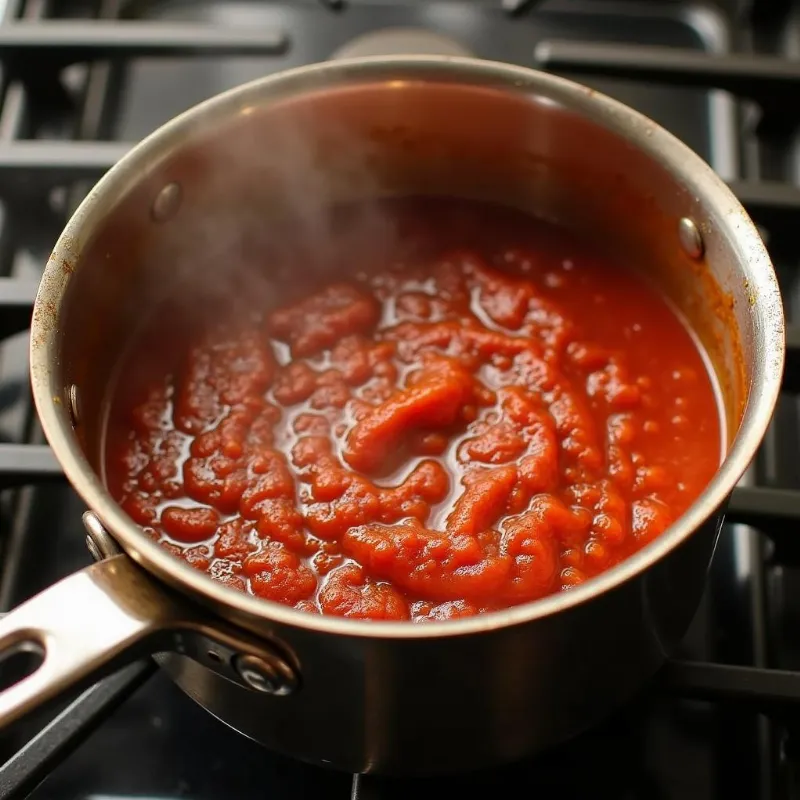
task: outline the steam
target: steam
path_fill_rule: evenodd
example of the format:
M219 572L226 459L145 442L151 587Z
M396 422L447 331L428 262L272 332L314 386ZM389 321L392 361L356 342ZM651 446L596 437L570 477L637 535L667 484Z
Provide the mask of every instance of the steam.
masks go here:
M331 281L351 276L361 266L382 271L390 259L414 246L402 240L397 217L381 199L391 194L380 172L380 145L356 133L328 106L321 112L316 108L319 97L308 101L285 101L283 106L240 113L224 128L214 131L199 127L187 137L185 148L164 165L157 165L119 210L121 226L139 233L124 246L136 248L119 262L136 262L134 269L120 269L121 318L133 320L129 343L108 380L106 436L127 436L128 413L150 387L181 368L198 329L222 319L233 321L265 316L276 306L293 301ZM155 222L146 215L157 192L172 181L180 185L182 198L176 214L165 222Z
M267 309L312 290L314 286L353 272L356 265L386 266L386 259L400 252L398 221L380 201L388 192L377 171L378 147L335 118L335 113L315 111L313 104L295 107L290 104L280 108L241 114L233 125L194 149L178 168L188 176L184 181L184 206L162 231L166 234L160 252L161 271L170 275L169 285L184 297L180 313L191 316L220 303L241 313Z

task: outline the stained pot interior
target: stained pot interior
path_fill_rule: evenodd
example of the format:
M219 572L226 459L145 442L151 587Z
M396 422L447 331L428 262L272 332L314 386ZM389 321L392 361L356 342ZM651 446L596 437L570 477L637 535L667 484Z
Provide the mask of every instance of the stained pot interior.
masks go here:
M607 116L593 121L554 100L523 89L418 79L367 81L271 97L267 103L239 102L230 115L195 126L146 171L127 172L101 223L80 246L76 263L63 264L69 275L59 328L57 385L80 387L82 424L76 429L86 456L96 469L100 467L104 407L119 355L154 303L172 292L223 279L230 265L250 259L267 279L280 262L258 254L293 240L319 252L319 242L330 244L327 208L338 202L396 195L447 195L501 202L569 226L656 281L688 318L712 359L723 393L730 440L736 434L751 377L754 341L751 289L717 221L676 178L614 130L617 120ZM699 260L689 258L678 242L679 219L685 215L695 220L704 237L705 255ZM176 212L161 222L153 210L160 192L171 183L180 187ZM287 264L302 282L302 269L313 269L314 258ZM648 126L644 122L632 135L647 138Z

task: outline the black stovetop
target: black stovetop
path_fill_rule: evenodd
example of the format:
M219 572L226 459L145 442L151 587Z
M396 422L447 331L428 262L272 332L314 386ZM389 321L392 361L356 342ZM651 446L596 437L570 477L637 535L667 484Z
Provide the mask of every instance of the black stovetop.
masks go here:
M789 0L732 0L719 9L702 2L561 0L538 3L508 0L314 0L189 2L8 0L0 3L0 202L0 487L0 610L6 610L89 561L80 520L83 505L65 483L38 430L27 388L27 328L36 280L66 217L85 189L133 143L178 112L226 88L280 69L329 58L361 35L388 28L423 28L447 37L459 52L567 73L632 105L666 126L706 158L732 186L764 230L781 279L790 325L785 389L774 423L756 462L734 497L702 606L679 655L652 687L609 723L534 761L484 774L408 783L334 773L278 757L235 733L203 711L159 673L150 677L61 759L48 764L34 798L343 798L430 797L469 792L507 796L656 798L800 797L800 676L789 671L800 668L800 534L793 529L800 516L800 416L800 328L792 325L800 298L796 276L800 246L793 227L800 221L800 149L795 134L800 108L800 12L793 16ZM10 758L57 709L2 734L0 758ZM68 8L72 22L56 31L47 20ZM13 781L0 769L0 799ZM17 764L45 752L40 741Z

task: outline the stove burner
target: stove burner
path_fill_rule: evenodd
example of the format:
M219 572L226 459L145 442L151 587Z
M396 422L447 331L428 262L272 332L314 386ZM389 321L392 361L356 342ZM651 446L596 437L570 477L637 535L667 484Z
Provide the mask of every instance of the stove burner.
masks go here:
M376 56L403 55L418 55L469 56L473 55L471 51L454 39L423 28L405 27L395 27L376 30L354 38L336 50L330 58L335 59Z

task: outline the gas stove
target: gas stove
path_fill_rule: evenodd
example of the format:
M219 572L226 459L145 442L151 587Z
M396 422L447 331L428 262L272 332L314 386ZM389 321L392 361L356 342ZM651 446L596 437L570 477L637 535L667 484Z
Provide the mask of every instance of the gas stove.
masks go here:
M39 274L66 218L92 183L137 141L180 111L229 87L285 68L342 56L417 52L468 55L540 68L574 77L647 113L694 148L727 180L764 232L781 280L788 317L788 357L782 399L759 456L734 494L703 604L679 653L649 689L605 725L529 762L474 775L407 781L334 773L279 757L238 735L207 714L145 661L5 732L0 740L0 797L71 798L358 798L431 797L468 792L541 796L643 798L800 798L800 540L794 528L800 520L800 346L797 224L800 220L800 104L800 13L789 0L732 0L726 3L582 0L326 0L212 2L0 0L0 201L0 497L0 610L7 610L90 561L81 524L82 506L41 437L27 388L27 328Z

